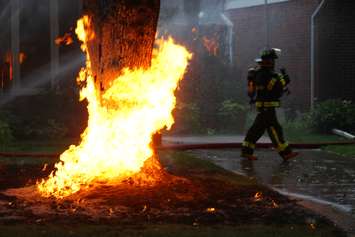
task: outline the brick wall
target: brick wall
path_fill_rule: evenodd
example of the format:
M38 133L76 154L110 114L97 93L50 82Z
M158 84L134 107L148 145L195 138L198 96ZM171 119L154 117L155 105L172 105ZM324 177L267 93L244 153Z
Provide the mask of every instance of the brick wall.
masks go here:
M284 104L294 109L301 110L305 110L309 108L310 104L310 47L311 25L311 16L318 4L320 0L291 0L286 2L271 4L269 6L270 32L270 46L282 49L282 55L278 63L277 67L283 66L287 68L292 81L290 88L292 92L290 96L284 99ZM240 86L246 87L246 76L248 68L254 65L254 60L266 45L265 9L264 5L230 10L226 13L234 23L235 49L234 53L236 71L235 80L241 80ZM245 97L245 94L240 95Z
M319 100L323 100L337 98L351 100L355 101L355 22L354 17L355 1L326 0L323 6L315 20L316 45L315 72L315 95Z

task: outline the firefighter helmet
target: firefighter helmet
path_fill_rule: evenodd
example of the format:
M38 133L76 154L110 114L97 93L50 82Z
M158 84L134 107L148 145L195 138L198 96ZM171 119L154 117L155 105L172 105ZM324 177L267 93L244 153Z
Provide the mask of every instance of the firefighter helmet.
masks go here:
M272 59L274 60L279 58L280 55L281 57L281 50L276 48L268 48L263 50L262 50L260 54L260 57L255 59L255 63L256 62L260 64L264 61L262 60Z
M270 49L265 49L261 52L261 56L260 56L262 60L267 59L278 59L281 54L281 50L276 48L272 48Z

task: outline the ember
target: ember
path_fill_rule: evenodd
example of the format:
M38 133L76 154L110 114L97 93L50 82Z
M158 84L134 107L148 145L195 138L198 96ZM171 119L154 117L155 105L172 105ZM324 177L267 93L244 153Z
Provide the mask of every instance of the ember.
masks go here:
M214 208L208 208L207 207L206 212L211 213L213 213L217 210Z
M109 87L101 94L101 88L97 88L92 71L92 64L88 50L87 43L95 38L95 34L93 30L90 17L85 16L78 21L76 32L79 38L83 43L81 48L87 55L86 67L81 70L78 78L78 82L85 85L81 91L80 98L88 100L88 110L89 116L88 127L82 135L82 141L78 146L73 145L61 155L60 162L56 164L56 171L51 173L48 179L38 183L38 188L44 197L53 196L57 198L63 198L79 191L103 183L118 183L128 179L128 183L135 179L149 183L155 183L155 173L161 171L160 165L153 156L153 150L150 146L152 135L163 128L170 128L174 122L171 112L175 106L176 100L174 93L184 73L191 55L184 47L175 44L172 39L164 40L158 40L158 49L153 50L153 56L151 67L147 69L133 69L125 68L120 76L112 80Z
M257 201L261 201L263 197L262 193L261 192L258 192L254 195L254 199L257 203Z
M47 170L48 164L47 163L45 164L44 165L41 171L43 171L43 172Z
M278 208L280 206L273 200L272 199L272 204L274 208Z

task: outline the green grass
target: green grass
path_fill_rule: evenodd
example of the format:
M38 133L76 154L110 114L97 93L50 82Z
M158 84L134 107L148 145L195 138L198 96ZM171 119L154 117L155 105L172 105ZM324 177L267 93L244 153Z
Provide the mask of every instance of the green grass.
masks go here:
M347 157L355 157L355 145L338 145L334 146L328 146L323 148L323 150L334 153Z
M300 129L288 128L286 127L284 132L289 142L299 143L303 142L308 143L313 143L330 142L334 142L345 141L345 139L336 135L330 134L318 134L306 129Z
M305 237L310 236L314 237L321 236L325 237L329 236L343 236L343 235L333 232L331 228L314 229L314 230L307 226L261 226L216 226L212 227L206 226L169 225L122 226L89 225L69 226L61 226L47 225L43 226L37 225L12 225L8 226L0 226L0 237L35 237L39 236L48 237L118 237L238 237L284 237Z
M39 153L60 153L62 152L72 144L76 143L75 142L74 140L65 140L56 142L44 141L16 141L12 143L5 145L0 146L0 152L21 152L32 153L30 152Z
M159 157L163 165L168 167L173 166L176 173L190 174L208 176L212 176L216 179L218 179L225 182L229 182L235 185L257 185L254 178L252 178L236 174L230 171L228 171L210 161L204 160L197 158L192 155L185 152L175 152L165 151L159 153Z
M229 172L224 169L219 166L218 166L211 162L199 159L191 155L184 152L174 152L166 151L168 152L163 151L165 152L159 152L159 156L160 156L163 163L168 161L173 162L175 168L178 169L187 169L191 170L191 169L195 170L198 169L199 171L211 173L210 172L218 173Z
M287 128L286 126L285 130L285 134L290 143L300 143L311 143L334 142L343 142L350 141L346 139L336 135L330 134L317 134L305 129L301 129ZM355 155L355 144L353 145L340 145L326 146L322 148L325 151L335 153L342 156L349 157L354 157Z
M29 154L33 153L40 154L60 154L68 148L72 141L65 141L54 143L43 141L19 141L7 145L0 146L0 152L13 153L11 152L18 153L24 153ZM22 165L27 164L25 165L48 164L58 162L58 158L46 157L1 157L0 161L1 164L14 165Z

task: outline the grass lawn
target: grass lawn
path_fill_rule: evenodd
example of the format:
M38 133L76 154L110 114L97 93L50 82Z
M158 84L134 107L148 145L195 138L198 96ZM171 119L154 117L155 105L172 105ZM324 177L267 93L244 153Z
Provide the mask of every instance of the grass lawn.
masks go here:
M309 143L313 142L314 143L327 142L346 141L345 139L339 136L331 134L318 134L305 129L298 129L288 128L286 127L284 132L286 136L290 142L301 143L301 142L305 143Z
M9 144L3 145L0 146L0 152L21 152L32 153L30 152L39 153L60 153L67 149L71 144L76 144L76 141L73 139L65 139L67 140L58 141L52 142L54 141L15 141Z
M308 143L335 142L350 141L346 139L336 135L330 134L318 134L311 132L307 130L301 129L285 128L285 134L289 142L300 143ZM344 145L328 146L321 148L326 151L335 153L343 156L350 157L355 157L355 144L353 145Z
M355 157L355 145L337 145L335 146L328 146L323 148L323 150L330 152L331 152L347 157Z

